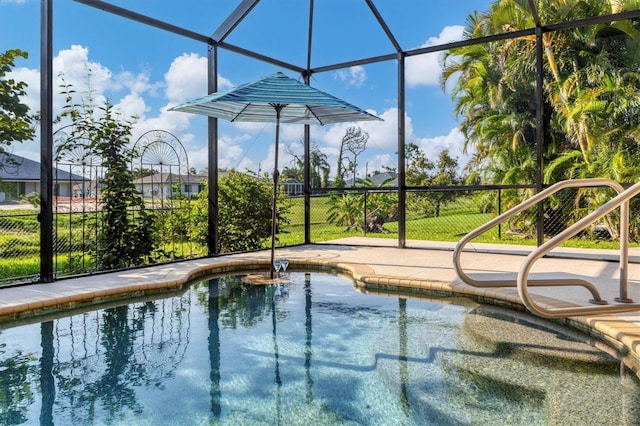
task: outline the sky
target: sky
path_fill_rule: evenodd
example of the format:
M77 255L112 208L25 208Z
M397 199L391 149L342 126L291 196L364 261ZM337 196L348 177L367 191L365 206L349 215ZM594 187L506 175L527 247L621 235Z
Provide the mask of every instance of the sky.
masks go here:
M107 100L127 117L137 117L133 130L132 143L151 130L163 130L174 136L187 151L190 167L200 171L207 167L206 117L168 110L171 106L207 94L207 48L205 44L69 0L55 0L53 4L53 36L54 114L58 114L64 100L58 89L62 78L84 97L90 92L98 104ZM339 147L347 128L356 124L370 135L366 151L358 157L358 176L397 166L397 61L388 61L312 75L311 85L356 105L382 118L381 122L346 123L311 127L311 142L325 153L334 175ZM433 161L444 148L464 166L472 154L463 152L464 137L459 130L449 90L440 85L440 53L409 57L406 64L406 143L416 143ZM363 0L315 0L311 66L318 67L394 53L394 48ZM301 67L306 67L307 33L309 2L298 0L262 0L225 40L229 43ZM374 0L375 5L404 50L460 40L468 14L488 9L490 0ZM40 111L40 0L0 0L0 51L17 48L29 52L29 59L19 58L10 77L28 84L28 94L23 100L34 111ZM219 164L221 168L261 173L273 170L275 125L260 123L229 123L219 119ZM110 0L113 4L208 36L212 35L228 15L240 4L240 0ZM279 71L293 78L301 78L295 72L219 48L218 59L218 90L228 89ZM291 154L302 155L303 125L282 125L281 130L279 169L293 165ZM38 131L36 140L11 146L12 153L39 161L40 144Z

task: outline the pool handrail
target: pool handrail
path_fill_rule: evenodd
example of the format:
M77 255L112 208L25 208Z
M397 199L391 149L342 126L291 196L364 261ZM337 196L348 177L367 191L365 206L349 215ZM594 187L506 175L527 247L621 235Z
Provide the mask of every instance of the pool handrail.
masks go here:
M640 310L640 303L634 303L628 296L628 254L629 200L640 193L640 181L613 198L594 211L532 251L523 262L517 277L517 286L519 295L526 307L535 314L548 318L557 318L573 316L596 315L627 312ZM567 240L575 235L618 207L621 207L621 252L625 251L624 262L622 252L620 258L620 297L615 299L621 304L603 306L580 306L545 308L536 303L528 290L528 276L533 263ZM623 248L623 234L625 243ZM626 208L626 214L622 212Z
M460 279L467 284L476 287L486 288L493 287L517 287L518 279L478 280L471 278L463 269L460 262L460 257L467 243L492 228L502 223L526 209L549 197L559 191L568 188L576 188L606 186L613 188L619 194L624 192L624 187L619 183L609 178L591 178L587 179L578 179L561 181L552 185L465 235L457 244L454 250L453 258L455 271ZM573 278L565 278L563 279L538 279L528 280L527 285L532 286L581 286L590 291L593 297L589 302L601 305L608 304L600 295L595 285L583 279ZM627 275L627 268L621 266L628 264L628 234L629 212L628 201L621 206L620 237L620 286L626 289Z

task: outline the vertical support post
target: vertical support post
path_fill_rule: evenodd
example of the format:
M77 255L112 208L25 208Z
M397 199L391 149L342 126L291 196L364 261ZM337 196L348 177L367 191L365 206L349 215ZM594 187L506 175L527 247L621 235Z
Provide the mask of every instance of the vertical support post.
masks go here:
M619 296L614 298L615 301L619 303L633 303L633 299L630 298L628 292L629 243L630 204L629 199L620 205L620 226L619 235L620 245L619 268Z
M541 26L536 26L536 90L535 94L536 102L536 151L537 163L536 190L537 194L543 190L543 171L544 133L543 112L544 114L543 91L543 72L544 68L543 59L543 35ZM537 204L536 217L536 222L537 246L544 244L544 201Z
M310 181L311 177L310 164L311 151L310 144L310 125L304 125L304 167L303 165L304 180L304 244L311 244L311 231L310 226L311 222L310 215L311 207L310 202L311 188ZM306 85L310 84L310 74L304 74L304 81Z
M304 180L304 244L311 244L311 221L310 217L311 207L310 202L311 196L310 173L310 125L304 125L304 164L303 168ZM314 10L314 0L309 0L309 7L308 35L307 46L307 57L306 70L303 75L304 83L309 86L311 74L311 60L313 36Z
M398 226L398 247L403 249L406 245L406 188L405 159L405 55L401 51L398 55L398 124L397 128L398 136Z
M207 122L208 126L208 232L207 236L208 252L208 256L216 256L220 254L218 241L219 237L218 226L218 119L213 117L209 117ZM218 83L217 78L217 46L211 44L208 48L208 94L216 92Z
M53 159L53 122L52 109L53 86L52 67L53 41L52 30L53 0L41 0L41 31L40 74L41 94L40 98L41 118L41 125L40 188L40 212L38 216L40 223L40 281L46 283L52 282L54 277L53 266L53 173L52 169Z

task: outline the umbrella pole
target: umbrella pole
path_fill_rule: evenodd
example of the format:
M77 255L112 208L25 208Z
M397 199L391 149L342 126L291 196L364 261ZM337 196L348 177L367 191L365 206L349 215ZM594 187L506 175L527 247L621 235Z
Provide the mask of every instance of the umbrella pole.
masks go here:
M278 165L279 141L280 114L285 105L275 104L277 105L273 105L276 111L275 149L275 162L273 178L273 189L272 212L271 235L271 252L270 259L271 263L270 270L270 278L274 279L277 272L274 265L275 255L275 239L277 224L277 205L278 183L279 176Z

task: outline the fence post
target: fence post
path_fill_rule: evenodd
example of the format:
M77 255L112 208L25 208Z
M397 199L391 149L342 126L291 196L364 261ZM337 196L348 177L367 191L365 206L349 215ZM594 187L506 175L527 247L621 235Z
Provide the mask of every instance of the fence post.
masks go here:
M364 234L366 237L367 231L367 199L368 191L365 190L364 193L364 219L363 226Z
M498 215L499 217L502 213L501 202L501 188L498 188ZM501 229L502 225L501 222L498 226L498 239L501 240Z

